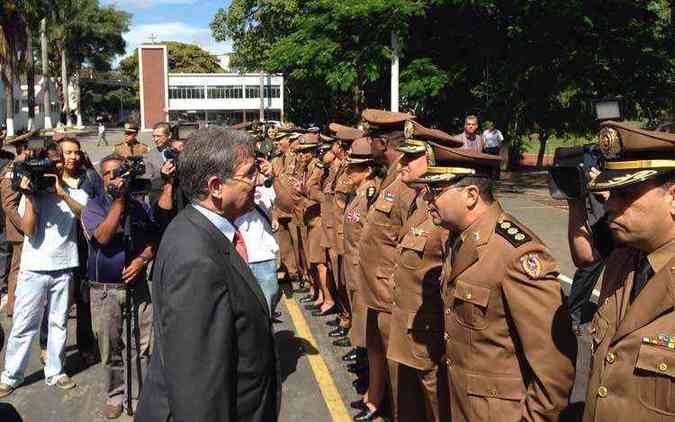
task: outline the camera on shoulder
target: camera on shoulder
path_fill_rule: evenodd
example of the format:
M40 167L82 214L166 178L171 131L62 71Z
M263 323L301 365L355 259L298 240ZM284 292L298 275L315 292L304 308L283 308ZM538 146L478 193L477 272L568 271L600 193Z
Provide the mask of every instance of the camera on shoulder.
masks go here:
M597 144L588 144L578 146L557 148L554 155L554 161L553 165L549 170L549 190L552 198L560 200L576 199L585 197L588 193L587 187L590 180L590 172L593 167L598 168L602 157L602 154Z
M56 180L54 176L58 171L57 162L49 159L30 159L23 161L16 161L13 163L12 178L12 189L22 193L52 193L56 192L55 185ZM30 189L25 189L20 186L23 177L27 177L30 181Z
M114 180L119 178L123 180L128 187L125 192L120 191L120 189L112 184L108 186L107 191L112 197L116 198L126 193L133 195L148 193L150 189L150 180L141 178L145 174L146 168L142 156L132 156L125 159L118 168L114 169L111 173L111 179Z

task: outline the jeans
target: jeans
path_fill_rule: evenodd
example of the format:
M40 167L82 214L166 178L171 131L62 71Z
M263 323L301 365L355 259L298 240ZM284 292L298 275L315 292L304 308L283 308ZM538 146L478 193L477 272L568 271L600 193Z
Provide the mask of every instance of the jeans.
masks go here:
M47 385L54 385L59 378L64 374L63 366L67 336L67 324L69 285L73 275L72 270L67 270L38 272L32 271L20 271L18 276L13 323L7 346L5 360L5 368L0 378L0 382L15 387L23 382L25 369L29 359L31 344L38 332L44 309L45 303L49 302L48 315L49 323L47 349L47 361L44 371Z
M249 265L260 286L267 301L271 314L273 314L280 299L280 292L277 277L277 270L276 259L251 263Z
M11 268L12 256L12 242L8 241L6 238L4 231L0 232L0 286L8 286L8 280Z

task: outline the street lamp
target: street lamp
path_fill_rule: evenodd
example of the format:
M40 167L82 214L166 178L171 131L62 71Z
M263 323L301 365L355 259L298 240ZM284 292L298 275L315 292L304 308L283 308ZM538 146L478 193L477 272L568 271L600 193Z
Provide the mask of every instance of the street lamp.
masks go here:
M618 121L622 120L622 116L621 103L622 97L618 96L616 97L607 97L602 99L598 99L593 101L597 121L614 120Z

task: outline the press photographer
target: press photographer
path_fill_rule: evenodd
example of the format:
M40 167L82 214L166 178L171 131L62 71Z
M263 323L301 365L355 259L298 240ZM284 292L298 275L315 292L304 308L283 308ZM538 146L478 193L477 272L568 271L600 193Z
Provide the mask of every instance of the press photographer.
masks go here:
M152 309L146 277L146 267L153 258L157 239L156 230L149 207L143 202L134 198L132 194L143 169L142 162L137 156L127 159L117 154L112 154L101 160L101 170L106 194L90 200L82 213L82 222L89 245L88 275L94 332L98 340L102 364L106 373L106 401L102 411L106 418L117 418L122 413L126 388L125 364L134 363L134 368L131 372L135 384L132 388L136 399L140 390L136 362L140 362L140 369L143 374L149 361L150 334L152 327ZM131 316L134 320L133 326L137 328L135 341L128 343L122 333L132 325L124 322ZM124 307L130 298L132 302L131 315ZM126 357L125 347L132 348L131 361Z
M159 185L159 195L157 195L154 188L151 197L151 202L154 206L154 218L162 234L166 228L176 215L189 204L188 198L184 195L179 183L176 171L177 160L183 147L185 141L181 140L175 142L171 142L171 145L163 149L162 154L166 159L161 166L160 171L160 177L153 180L153 187Z
M50 149L44 157L55 163L44 162L39 166L32 166L33 170L40 168L38 179L44 182L45 189L31 184L36 180L33 173L20 175L18 188L24 193L20 201L18 212L21 217L21 225L25 235L17 284L13 324L6 350L5 367L0 380L0 398L9 395L22 383L33 339L37 333L45 302L49 303L48 310L48 333L46 366L44 370L46 383L64 389L75 388L75 383L65 374L63 364L67 334L67 321L69 286L79 262L77 239L77 216L87 201L87 193L80 187L69 182L70 171L64 171L64 161L58 149ZM69 166L75 165L78 160L68 159ZM54 173L40 173L45 168L49 168ZM53 179L49 184L45 181L49 178Z

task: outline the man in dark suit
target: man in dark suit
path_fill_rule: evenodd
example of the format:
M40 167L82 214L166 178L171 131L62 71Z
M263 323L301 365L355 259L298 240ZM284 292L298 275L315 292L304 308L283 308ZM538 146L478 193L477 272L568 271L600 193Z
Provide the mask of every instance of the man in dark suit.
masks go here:
M271 319L263 293L243 258L247 253L240 234L231 222L249 210L253 203L253 194L258 173L251 142L245 132L215 127L194 132L179 159L178 172L181 176L181 186L192 202L169 225L161 242L156 260L152 289L154 312L154 350L135 419L142 422L164 421L224 422L229 421L274 422L278 417L281 391Z

